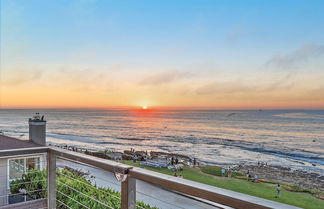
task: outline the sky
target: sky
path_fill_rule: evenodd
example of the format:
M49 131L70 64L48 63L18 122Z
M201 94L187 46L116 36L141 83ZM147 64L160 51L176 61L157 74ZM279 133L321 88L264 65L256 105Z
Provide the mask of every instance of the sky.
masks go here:
M285 109L289 108L316 109L324 109L324 1L306 0L244 0L139 0L135 1L85 0L57 0L53 1L33 0L0 0L1 8L0 42L1 46L0 83L0 108L97 108L146 106L155 107L205 108L226 109Z

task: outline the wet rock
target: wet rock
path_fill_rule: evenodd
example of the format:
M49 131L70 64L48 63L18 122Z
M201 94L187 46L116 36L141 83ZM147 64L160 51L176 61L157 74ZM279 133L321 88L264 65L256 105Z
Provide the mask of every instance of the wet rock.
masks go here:
M136 151L135 154L136 156L141 157L145 157L146 155L147 154L143 151Z
M258 166L254 165L243 165L237 166L235 168L236 171L246 174L248 172L251 174L260 176L262 178L270 180L274 182L291 184L299 186L308 189L324 191L324 176L320 176L320 175L316 173L312 173L299 170L293 170L290 168L279 166L269 165L265 167Z
M129 150L128 150L124 150L124 154L131 155L135 154L131 151Z
M132 160L133 158L133 156L132 155L124 154L126 153L122 154L122 159L125 160Z
M111 160L121 160L122 158L123 153L119 152L108 152L110 153L106 153L107 158Z

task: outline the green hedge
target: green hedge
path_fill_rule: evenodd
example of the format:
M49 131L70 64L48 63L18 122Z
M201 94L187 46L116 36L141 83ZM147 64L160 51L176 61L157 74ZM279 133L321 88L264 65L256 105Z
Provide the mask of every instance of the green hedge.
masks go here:
M120 192L107 188L103 187L99 187L96 185L92 185L90 181L86 177L87 174L78 171L74 172L70 169L64 169L62 170L57 170L57 199L61 201L57 201L57 208L63 209L67 208L64 204L74 209L82 208L84 205L92 209L97 208L95 209L108 208L110 207L115 208L120 208ZM28 196L34 199L42 198L46 198L46 190L47 186L46 175L46 171L33 170L28 173L23 175L22 178L11 182L10 188L12 193L19 193L19 189L26 189L27 191L31 191L44 189L44 191L28 193ZM158 207L152 207L142 202L137 202L138 208L152 209L156 209ZM99 203L95 201L96 200L105 204L105 205ZM87 196L91 196L94 200L93 200ZM25 183L27 184L20 184Z
M30 198L35 199L44 198L46 195L47 182L46 177L46 171L32 170L31 169L28 173L23 175L21 179L18 179L10 182L10 188L11 194L15 194L20 193L19 189L24 189L30 192L26 193ZM36 192L31 192L31 191L35 191Z

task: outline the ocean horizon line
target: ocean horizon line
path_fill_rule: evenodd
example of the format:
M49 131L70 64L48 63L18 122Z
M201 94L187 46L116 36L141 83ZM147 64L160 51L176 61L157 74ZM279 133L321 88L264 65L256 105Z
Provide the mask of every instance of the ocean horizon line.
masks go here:
M315 110L324 110L324 107L314 108L300 108L296 107L278 108L263 107L257 108L259 107L252 108L254 107L248 108L230 108L208 107L189 107L167 106L147 106L149 107L147 111L152 110L201 110L222 111L262 111L291 110L298 111L298 110L302 111ZM114 106L110 107L0 107L0 110L135 110L142 109L141 106L117 106L113 107Z

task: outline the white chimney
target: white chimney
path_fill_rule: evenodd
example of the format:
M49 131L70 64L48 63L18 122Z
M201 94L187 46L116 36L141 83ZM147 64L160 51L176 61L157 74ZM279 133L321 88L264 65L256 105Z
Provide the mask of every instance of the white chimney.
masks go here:
M29 118L29 140L30 140L35 143L41 145L46 146L46 121L44 120L44 116L40 117L39 113L35 113L37 114L32 118Z

